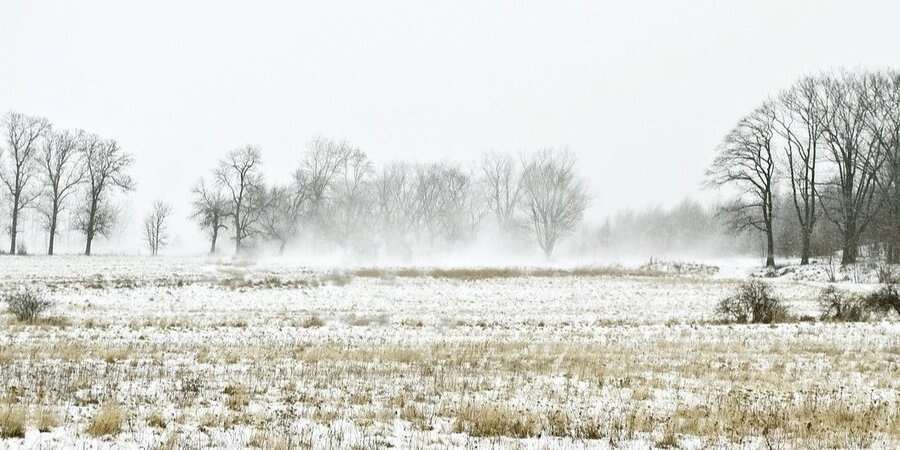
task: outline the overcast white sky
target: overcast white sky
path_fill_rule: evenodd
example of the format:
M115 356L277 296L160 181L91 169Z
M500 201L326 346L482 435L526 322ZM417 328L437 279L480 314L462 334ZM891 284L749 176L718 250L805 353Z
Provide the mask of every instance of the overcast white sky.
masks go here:
M261 147L269 176L284 180L296 165L304 144L316 134L351 140L379 163L394 159L473 159L487 149L515 151L562 145L576 153L594 194L593 218L624 207L671 203L699 193L703 172L719 139L743 113L802 74L842 66L850 68L900 66L900 6L895 2L757 1L753 2L447 1L272 2L182 1L74 1L2 0L0 12L0 109L46 116L58 127L77 127L115 138L136 157L137 192L130 196L128 212L141 217L154 199L166 199L176 206L178 240L189 240L196 231L188 225L188 190L226 151L247 143Z

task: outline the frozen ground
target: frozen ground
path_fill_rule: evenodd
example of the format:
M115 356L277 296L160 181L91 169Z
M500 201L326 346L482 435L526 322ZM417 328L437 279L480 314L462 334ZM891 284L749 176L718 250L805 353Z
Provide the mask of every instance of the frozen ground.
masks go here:
M155 448L644 448L651 447L822 448L892 448L900 444L900 324L893 320L855 324L804 322L768 326L715 324L714 305L753 269L745 262L722 265L721 271L672 274L668 269L555 272L486 270L366 269L335 271L325 268L307 269L285 261L248 263L196 258L64 257L0 257L0 284L4 289L24 281L46 286L59 304L46 320L34 325L17 324L10 315L0 316L0 429L6 414L25 413L26 437L0 440L0 447ZM818 317L816 294L823 283L781 276L771 281L797 316ZM121 431L105 436L91 428L100 412L113 410L123 419Z

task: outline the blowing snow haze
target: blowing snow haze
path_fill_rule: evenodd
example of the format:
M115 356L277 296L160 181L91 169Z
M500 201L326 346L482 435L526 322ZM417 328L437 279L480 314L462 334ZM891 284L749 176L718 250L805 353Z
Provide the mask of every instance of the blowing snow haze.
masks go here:
M159 200L171 206L169 253L201 253L209 249L208 237L191 217L191 191L230 151L251 145L261 152L261 175L270 184L289 184L311 142L321 136L363 150L377 171L397 161L474 167L491 151L518 156L550 147L571 152L590 201L584 217L596 225L619 210L675 205L687 197L713 202L716 198L700 186L717 145L738 118L803 75L837 67L874 68L897 66L900 33L894 23L900 6L887 2L844 3L838 2L769 1L737 4L718 2L644 2L612 5L604 2L341 2L315 3L276 2L164 1L140 4L111 1L3 1L0 15L0 109L48 118L56 129L81 129L115 141L134 158L130 172L135 190L113 196L119 219L115 232L96 244L104 252L145 252L144 219ZM23 238L35 253L47 240L36 212L26 208ZM83 251L83 238L67 224L56 245L66 252ZM222 247L233 245L226 235Z

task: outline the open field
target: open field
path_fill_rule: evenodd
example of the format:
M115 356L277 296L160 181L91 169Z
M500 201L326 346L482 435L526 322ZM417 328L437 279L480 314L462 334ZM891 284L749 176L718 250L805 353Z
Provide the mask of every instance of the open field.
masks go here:
M738 281L719 275L678 275L656 270L596 269L357 269L345 271L302 269L286 263L240 263L199 259L0 257L0 285L6 289L24 280L46 286L59 305L35 324L17 323L10 314L0 315L0 447L183 448L649 448L893 448L900 444L900 324L894 319L852 324L803 321L774 325L723 325L712 319L717 300L730 293ZM797 316L817 317L819 284L782 279L772 284Z

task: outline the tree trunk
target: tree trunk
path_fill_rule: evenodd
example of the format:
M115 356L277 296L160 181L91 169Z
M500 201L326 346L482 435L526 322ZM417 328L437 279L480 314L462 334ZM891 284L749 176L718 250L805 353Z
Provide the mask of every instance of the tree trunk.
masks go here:
M56 206L54 206L51 215L49 230L48 255L53 255L54 253L55 233L56 235L57 219L58 211Z
M86 235L86 239L85 256L90 256L91 254L91 250L93 235L93 231L89 231Z
M214 255L216 252L216 245L218 234L218 227L215 223L211 239L211 242L210 255Z
M801 234L801 265L809 265L811 230L807 227L802 227Z
M235 211L234 223L235 231L235 255L239 255L241 248L241 244L242 236L241 238L242 231L240 223L241 206L239 201Z
M857 261L858 245L858 238L856 228L856 221L853 220L848 221L846 229L843 236L843 247L841 265L853 264Z
M91 248L95 230L96 202L95 200L91 200L91 206L89 211L89 215L88 222L86 229L86 237L85 256L91 256Z
M767 244L766 267L775 267L774 252L774 239L772 230L772 226L768 226L766 232Z
M14 200L12 212L12 222L10 232L10 248L9 255L15 255L16 253L17 225L18 219L18 201Z

